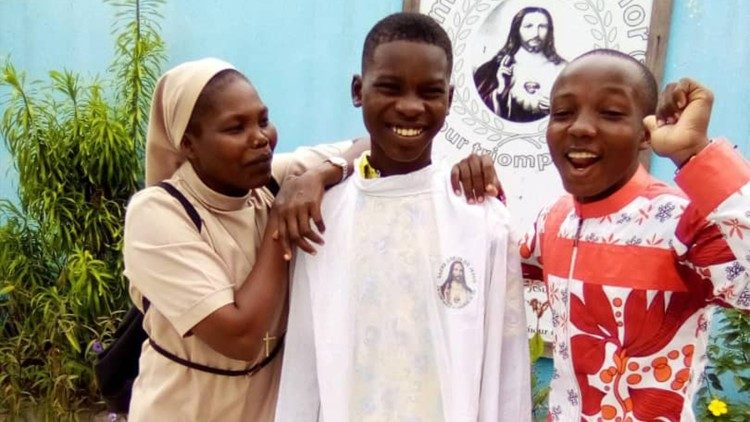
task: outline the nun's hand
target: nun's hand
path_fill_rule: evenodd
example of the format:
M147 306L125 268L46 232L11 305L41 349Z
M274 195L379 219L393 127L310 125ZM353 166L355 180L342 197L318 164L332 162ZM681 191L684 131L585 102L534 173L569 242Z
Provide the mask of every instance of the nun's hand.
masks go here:
M307 253L315 254L316 250L313 244L323 245L324 241L321 235L326 229L321 214L321 203L325 188L326 175L322 172L311 170L297 176L290 176L284 180L274 202L274 207L279 217L277 230L274 234L274 239L281 241L285 259L290 260L292 256L291 246L296 246Z

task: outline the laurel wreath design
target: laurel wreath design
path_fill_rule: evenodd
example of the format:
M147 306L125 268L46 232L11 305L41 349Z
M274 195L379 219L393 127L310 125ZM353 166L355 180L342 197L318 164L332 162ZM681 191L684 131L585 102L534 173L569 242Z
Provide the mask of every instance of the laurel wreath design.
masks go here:
M613 18L611 11L605 9L605 4L604 0L584 0L575 2L574 6L577 10L589 13L584 13L583 17L587 22L596 27L591 29L591 35L602 44L595 43L593 48L608 48L619 49L619 45L614 44L617 37L617 27L612 27Z
M473 91L476 90L470 68L465 67L465 60L462 55L466 50L468 41L474 29L473 26L483 18L496 6L506 0L463 0L452 16L452 27L445 27L454 47L454 57L458 58L454 64L457 74L454 84L454 96L451 111L460 117L461 121L472 128L472 133L484 136L483 140L494 144L490 151L497 152L502 145L521 139L539 149L546 143L545 134L547 123L544 119L529 133L517 133L508 131L502 119L491 112ZM617 27L612 25L613 21L612 12L606 9L604 0L568 0L574 2L573 7L584 13L584 20L592 26L591 34L596 41L595 48L619 48L614 42L617 36Z

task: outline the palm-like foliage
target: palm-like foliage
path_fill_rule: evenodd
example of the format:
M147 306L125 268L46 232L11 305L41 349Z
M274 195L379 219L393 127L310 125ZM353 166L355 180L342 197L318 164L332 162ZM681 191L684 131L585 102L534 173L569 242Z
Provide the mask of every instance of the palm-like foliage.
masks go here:
M704 421L750 421L750 402L745 398L750 397L750 314L742 311L731 309L722 309L718 314L719 319L712 333L712 340L707 349L709 361L705 371L702 389L698 390L696 407L699 420ZM709 404L716 399L727 403L727 413L716 416L709 411ZM735 390L741 400L732 400L726 390Z
M18 204L3 199L0 203L0 367L0 415L16 416L34 407L47 419L74 418L78 412L96 405L98 395L93 376L93 343L108 341L127 302L121 259L122 229L126 201L138 188L142 173L142 160L149 100L165 56L163 42L159 34L159 8L164 0L110 0L116 12L114 32L116 42L115 57L107 79L84 82L76 73L69 71L51 71L47 82L27 83L23 74L8 61L0 70L0 83L11 92L0 104L4 110L0 124L0 132L12 156L19 177Z

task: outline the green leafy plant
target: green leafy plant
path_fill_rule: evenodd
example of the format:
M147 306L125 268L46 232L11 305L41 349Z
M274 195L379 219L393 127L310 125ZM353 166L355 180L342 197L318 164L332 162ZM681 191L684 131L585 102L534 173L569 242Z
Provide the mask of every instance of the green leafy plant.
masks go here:
M0 203L0 367L0 418L31 413L49 420L74 419L83 411L90 411L100 404L93 376L94 349L109 340L128 302L121 258L124 211L127 200L139 188L149 100L165 56L164 42L159 34L159 9L165 0L122 0L109 2L115 9L115 57L106 79L84 82L76 73L66 70L49 72L49 81L29 84L9 61L0 68L0 88L10 91L0 104L4 110L0 132L10 152L19 177L17 203L4 198Z
M531 371L531 380L532 410L534 420L546 420L548 409L548 400L550 389L549 385L544 385L539 379L537 372L537 365L540 359L544 356L545 344L540 332L537 330L533 336L529 340Z
M696 415L700 421L750 421L750 387L750 314L731 309L723 309L718 314L722 316L714 328L711 342L707 349L709 363L706 367L703 387L697 392ZM731 399L723 382L727 382L730 375L735 391L746 399L737 400Z

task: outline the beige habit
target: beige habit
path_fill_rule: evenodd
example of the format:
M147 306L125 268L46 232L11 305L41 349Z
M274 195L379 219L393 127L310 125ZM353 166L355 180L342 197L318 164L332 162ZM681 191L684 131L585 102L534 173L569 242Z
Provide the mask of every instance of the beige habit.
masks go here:
M134 195L127 209L124 239L125 274L130 282L130 295L137 307L142 305L142 295L152 302L144 318L144 329L156 343L179 357L214 368L242 370L260 361L265 355L259 355L255 362L238 361L219 354L190 333L191 328L217 309L234 301L234 292L253 268L273 198L266 188L256 189L241 198L223 196L207 187L180 153L179 145L198 95L213 76L232 65L216 59L205 59L182 64L169 71L159 80L153 97L146 147L146 183L150 186L165 179L183 193L197 210L203 222L202 230L198 231L178 201L160 187L148 187ZM231 377L202 372L171 361L158 353L146 341L142 349L139 375L134 384L129 416L130 421L272 421L282 360L280 355L254 376ZM280 181L288 175L319 164L332 155L339 155L350 143L299 149L292 154L278 154L273 159L273 176Z

